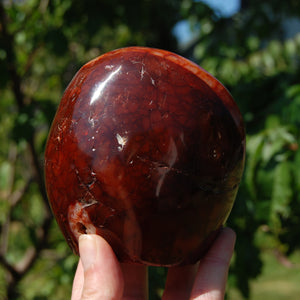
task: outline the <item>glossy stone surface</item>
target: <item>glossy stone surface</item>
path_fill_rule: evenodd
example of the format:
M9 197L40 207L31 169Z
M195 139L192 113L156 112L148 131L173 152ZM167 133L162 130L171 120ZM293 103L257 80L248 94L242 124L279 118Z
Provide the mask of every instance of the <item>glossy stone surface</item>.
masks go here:
M83 66L75 76L64 93L50 132L45 153L45 172L48 197L58 223L67 241L73 250L78 253L77 239L81 233L96 233L106 238L113 248L120 261L165 266L188 264L201 258L226 220L231 210L243 172L245 147L245 135L241 114L229 93L215 78L193 63L173 53L149 48L132 47L113 51L97 58Z

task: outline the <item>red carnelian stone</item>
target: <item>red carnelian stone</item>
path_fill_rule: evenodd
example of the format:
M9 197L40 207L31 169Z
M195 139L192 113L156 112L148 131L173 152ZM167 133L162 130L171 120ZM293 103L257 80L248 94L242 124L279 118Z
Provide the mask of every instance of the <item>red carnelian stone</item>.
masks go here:
M230 213L243 171L245 147L245 136L241 114L229 93L215 78L193 63L175 54L161 50L137 47L131 47L110 52L88 63L79 70L65 91L49 134L45 156L46 185L50 203L58 223L67 241L74 251L78 254L78 236L83 233L96 233L104 237L111 245L120 261L165 266L193 263L203 256Z

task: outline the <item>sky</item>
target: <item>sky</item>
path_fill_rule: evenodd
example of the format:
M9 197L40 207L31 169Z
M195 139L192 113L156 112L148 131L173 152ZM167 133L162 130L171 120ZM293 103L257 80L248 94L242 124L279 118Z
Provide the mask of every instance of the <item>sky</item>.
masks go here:
M208 5L213 9L215 10L217 14L223 17L229 17L239 11L240 7L240 0L198 0ZM178 39L180 44L184 44L191 40L193 38L193 34L191 31L190 26L187 21L181 21L175 26L174 30L174 34Z
M213 9L215 9L221 16L225 17L229 17L231 16L238 11L239 11L240 7L240 0L201 0L199 1L205 3L208 5Z

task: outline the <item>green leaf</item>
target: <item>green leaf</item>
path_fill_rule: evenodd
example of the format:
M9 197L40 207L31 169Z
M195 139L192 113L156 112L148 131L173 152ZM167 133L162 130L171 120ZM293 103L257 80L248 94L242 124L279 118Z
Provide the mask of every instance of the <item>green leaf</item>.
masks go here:
M293 85L289 87L286 91L286 96L289 98L293 98L300 95L300 84L295 84L297 85Z
M264 144L264 146L262 150L262 161L265 165L269 163L271 159L276 159L274 160L280 161L287 157L287 154L288 150L285 145L296 143L296 140L293 134L289 132L289 129L285 127L281 126L280 127L274 128L269 129L266 133Z
M251 195L253 199L256 199L256 179L255 181L257 167L261 158L262 148L263 150L264 136L261 134L260 134L252 136L248 136L247 141L247 167L245 172L245 176L246 184Z
M291 210L289 205L291 201L293 193L292 186L292 174L291 163L284 161L277 165L274 172L274 176L273 189L271 201L271 212L270 219L275 231L280 230L281 225L280 218L288 218L290 214Z

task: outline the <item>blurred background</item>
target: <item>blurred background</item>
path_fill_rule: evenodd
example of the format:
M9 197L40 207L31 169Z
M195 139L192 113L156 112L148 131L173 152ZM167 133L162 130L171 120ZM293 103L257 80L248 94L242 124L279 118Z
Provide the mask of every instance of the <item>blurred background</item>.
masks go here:
M194 61L214 75L229 89L239 106L244 117L247 133L247 155L245 172L236 202L228 223L238 234L236 248L230 271L226 299L258 299L300 299L300 154L299 149L300 129L300 1L296 0L218 0L134 0L122 1L114 0L90 1L70 0L0 0L0 299L70 299L72 281L78 259L69 249L52 217L47 201L43 175L43 153L48 131L64 89L80 67L91 59L113 49L133 45L156 47L173 51ZM150 268L150 299L159 299L163 290L166 268Z

